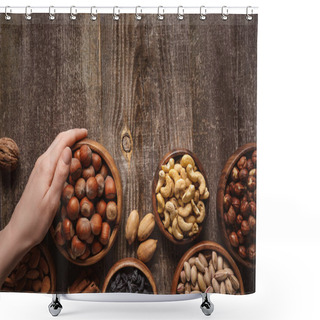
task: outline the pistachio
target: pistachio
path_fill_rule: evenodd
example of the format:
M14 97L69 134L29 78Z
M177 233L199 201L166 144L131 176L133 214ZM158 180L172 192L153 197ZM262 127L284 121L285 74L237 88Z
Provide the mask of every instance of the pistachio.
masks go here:
M205 289L205 293L214 293L212 286L208 286L206 290Z
M215 273L214 278L217 279L219 281L224 281L227 277L228 274L227 273L225 270L219 270Z
M200 262L199 258L196 258L195 263L196 266L198 270L199 271L204 273L205 269L205 268L201 262Z
M133 210L130 214L127 220L125 235L126 238L130 246L133 243L136 237L138 231L139 223L139 214L137 210Z
M218 260L217 253L214 251L212 251L212 263L215 270L217 270L218 264Z
M191 291L191 286L189 282L188 281L185 285L185 293L190 293Z
M196 257L191 257L188 261L191 267L195 264L195 261Z
M196 281L194 285L191 284L191 287L192 291L196 290L200 290L198 282Z
M230 278L231 283L233 288L235 291L239 290L240 286L239 282L236 276L235 275L231 275Z
M223 259L220 255L218 258L217 269L218 271L223 269Z
M218 281L214 278L212 280L212 286L215 293L219 293L220 291L220 286Z
M193 265L191 269L191 282L194 286L197 280L197 269L195 265Z
M233 270L227 267L227 268L222 269L226 272L227 272L227 275L228 277L234 274Z
M228 277L225 281L226 292L229 294L233 294L234 290L233 289L232 284L229 278Z
M211 280L214 276L215 272L214 268L212 264L210 264L209 267L209 274Z
M226 290L225 283L223 282L221 282L220 287L220 293L222 294L226 294Z
M148 213L141 221L138 228L138 232L137 235L138 235L138 239L140 242L144 241L150 236L154 229L155 225L155 221L154 216L152 213Z
M183 269L180 274L180 279L183 284L187 283L186 282L186 277L185 272Z
M198 257L200 261L204 267L207 267L208 265L207 259L205 257L201 252L200 254L199 252Z
M202 293L200 291L196 290L192 291L191 290L191 294L197 294Z
M211 277L210 279L209 271L208 267L205 268L204 279L205 283L207 287L210 286L211 282Z
M184 262L184 269L186 277L186 280L189 282L191 278L191 268L189 263L188 262Z
M185 289L185 287L183 283L179 283L177 287L177 293L184 293Z
M203 274L200 272L198 272L198 281L199 287L201 291L201 292L205 292L206 288L207 288L206 284L204 280Z

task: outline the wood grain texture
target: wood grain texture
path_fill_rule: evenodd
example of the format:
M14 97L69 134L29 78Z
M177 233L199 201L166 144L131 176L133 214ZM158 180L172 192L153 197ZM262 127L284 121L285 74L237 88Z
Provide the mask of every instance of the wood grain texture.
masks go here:
M104 259L93 267L104 277L114 262L123 258L136 256L137 243L129 247L124 236L126 218L133 209L137 209L141 217L152 210L151 186L154 173L161 158L172 149L185 148L194 152L200 160L207 174L210 193L210 212L206 220L207 226L196 241L207 240L223 243L215 209L217 187L221 171L230 155L241 145L250 142L256 142L256 93L257 15L249 23L243 15L229 15L228 21L222 21L220 15L208 15L206 21L201 21L198 15L185 15L184 21L178 21L175 15L166 15L164 21L158 21L155 15L144 15L141 21L136 21L134 15L123 14L118 22L113 21L111 15L99 15L97 21L91 22L88 15L79 14L76 21L70 21L69 15L58 15L55 21L49 21L47 14L34 14L31 21L25 20L23 15L14 15L12 21L8 22L0 14L0 135L14 138L21 150L21 165L12 176L2 176L0 191L1 229L7 224L25 186L36 159L46 150L58 132L74 127L88 127L90 138L102 144L113 157L121 175L124 199L123 206L123 221L116 243ZM178 248L163 237L157 227L151 237L159 240L156 254L148 265L155 279L159 293L169 293L175 268L182 255L192 244ZM65 292L81 268L68 263L61 255L48 236L47 241L57 266L57 292ZM246 293L254 291L254 271L239 267L242 274Z

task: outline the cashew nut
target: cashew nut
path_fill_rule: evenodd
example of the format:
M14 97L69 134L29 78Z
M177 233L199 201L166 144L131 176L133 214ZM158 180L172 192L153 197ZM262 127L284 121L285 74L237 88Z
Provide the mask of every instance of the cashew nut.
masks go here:
M160 189L163 185L165 181L165 172L162 170L160 170L159 173L159 178L156 188L156 192L157 194L160 190Z
M193 225L193 223L189 223L185 222L185 221L181 216L177 216L177 218L178 224L181 230L185 232L190 231Z
M174 197L173 197L169 199L170 203L171 201L175 207L176 210L179 206L177 199Z
M198 203L200 198L200 194L199 190L197 190L195 191L194 202L197 203Z
M194 185L190 185L189 187L184 194L182 198L182 201L185 203L187 203L191 201L192 198L193 200L195 193L195 187Z
M193 199L191 199L191 203L192 207L194 213L198 216L200 215L200 210L199 209L195 203Z
M205 188L204 194L200 196L200 199L204 200L208 199L210 194L207 188Z
M170 225L170 221L171 223L170 218L170 216L168 212L167 211L166 209L164 212L164 218L163 223L165 228L166 228L167 230Z
M166 184L165 186L160 188L160 191L162 195L164 198L168 198L170 195L172 190L171 187L172 187L171 183L172 181L169 175L166 174L165 176Z
M179 199L177 200L180 207L184 207L184 203L183 203L182 199Z
M190 215L192 211L192 207L191 203L189 203L184 207L179 207L178 209L178 213L181 217L185 218L189 216Z
M188 164L192 165L192 169L195 165L195 163L193 159L190 155L186 154L181 158L181 159L180 163L182 167L187 167Z
M182 168L180 172L180 175L182 179L186 180L187 179L187 175L186 170L185 168Z
M170 172L168 171L174 167L174 159L172 158L171 157L166 165L162 165L161 167L164 172L166 173Z
M157 193L156 197L158 204L158 212L159 214L163 213L165 205L165 203L164 199L161 194L162 193Z
M169 175L174 181L176 183L178 179L179 181L180 177L180 176L177 170L173 169L170 169L169 174Z
M174 205L171 201L168 201L165 206L165 210L169 213L170 220L173 221L177 214L177 211Z
M183 238L183 234L178 225L178 222L177 218L175 218L172 223L172 233L174 237L178 240L182 240Z
M204 176L198 171L194 174L196 174L198 183L199 183L199 189L200 195L203 195L205 191L206 187L206 184Z
M197 206L200 212L200 214L197 218L197 220L196 218L197 223L202 223L205 217L205 206L203 202L202 201L199 201L198 205L197 203Z
M190 164L188 164L186 168L188 178L194 183L198 181L198 177L196 173L195 173L192 165Z
M182 168L181 164L178 163L174 165L174 169L180 174Z
M195 223L196 221L196 217L193 215L189 215L189 216L185 218L185 221L188 223Z
M169 226L168 229L167 229L170 234L172 234L172 226Z
M186 184L186 188L187 188L192 184L191 180L187 177L185 180Z
M195 221L195 224L194 222L191 230L188 235L189 235L190 238L191 236L198 233L199 231L199 227L197 223Z
M180 179L176 181L175 186L175 197L178 199L185 189L186 188L186 184L185 180L181 179Z

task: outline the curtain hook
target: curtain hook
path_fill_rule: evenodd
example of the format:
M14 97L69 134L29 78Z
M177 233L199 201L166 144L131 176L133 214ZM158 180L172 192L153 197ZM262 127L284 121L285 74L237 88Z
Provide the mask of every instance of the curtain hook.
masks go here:
M142 14L142 10L141 6L137 6L135 9L135 14L136 20L140 21L142 18L142 17L143 16L139 15ZM140 14L138 13L138 8L140 10Z
M247 21L251 21L253 18L253 8L250 6L249 5L246 9L246 17ZM250 9L250 14L249 12Z
M157 19L161 21L164 20L164 10L163 6L159 6L158 9L158 14ZM160 13L160 9L162 9L162 14Z
M95 6L92 6L91 9L90 13L91 17L90 16L91 21L96 21L97 19L97 14L98 12ZM93 9L95 9L95 13L94 14Z
M25 11L25 19L29 21L32 19L31 14L32 14L32 10L30 6L26 6Z
M120 18L119 13L120 15L120 11L118 7L119 6L115 6L113 9L113 20L114 20L118 21ZM117 14L116 12L117 9Z
M13 11L10 9L10 6L6 6L5 9L5 20L10 21L11 19L10 13Z
M228 18L229 13L228 12L228 7L226 6L222 6L221 10L221 14L222 20L226 21Z
M70 18L71 20L75 20L77 19L76 14L77 16L77 10L75 6L71 6L70 9Z
M179 6L177 9L177 12L178 16L177 17L179 21L180 19L180 21L184 19L184 10L183 6Z
M55 11L54 6L50 6L49 9L49 20L51 21L55 20L55 15L56 9Z
M206 18L207 10L205 6L201 6L200 9L200 20L206 20Z

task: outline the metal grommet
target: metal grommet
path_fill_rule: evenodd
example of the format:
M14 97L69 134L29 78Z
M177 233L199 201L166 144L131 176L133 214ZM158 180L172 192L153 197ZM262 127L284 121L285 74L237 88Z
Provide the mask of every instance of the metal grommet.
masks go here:
M31 14L32 14L32 10L30 6L27 6L25 9L25 19L29 21L32 19Z
M50 21L54 21L55 19L55 12L56 12L54 8L54 6L50 6L49 9L49 19Z
M164 10L163 6L159 6L158 8L158 12L157 19L161 21L164 20ZM160 13L160 9L162 9L162 14Z
M142 10L141 6L137 6L135 9L135 16L136 20L140 21L142 18L142 17L143 16L139 15L142 14ZM138 13L138 8L140 10L140 14Z
M200 20L206 20L206 18L207 10L205 6L201 6L200 9Z
M251 6L248 6L246 9L246 19L247 21L251 21L253 18L253 10ZM250 14L249 12L250 9Z
M120 11L118 7L119 6L115 6L113 9L113 20L118 21L120 18L119 13L120 15ZM116 10L118 11L116 14Z
M70 9L70 18L71 20L75 20L77 19L76 14L77 16L77 10L75 6L71 6Z
M93 6L92 5L90 13L91 17L90 16L91 21L96 21L97 19L97 13L98 13L96 8L97 7ZM95 9L95 13L94 14L93 9Z
M179 21L180 19L180 21L184 19L184 10L183 6L179 6L177 9L177 15L178 13L177 17Z
M227 6L223 6L221 9L221 14L222 20L226 21L228 18L229 13L228 12L228 8Z
M10 13L13 11L10 9L9 10L10 6L6 6L5 9L5 19L6 21L10 21L11 19Z

